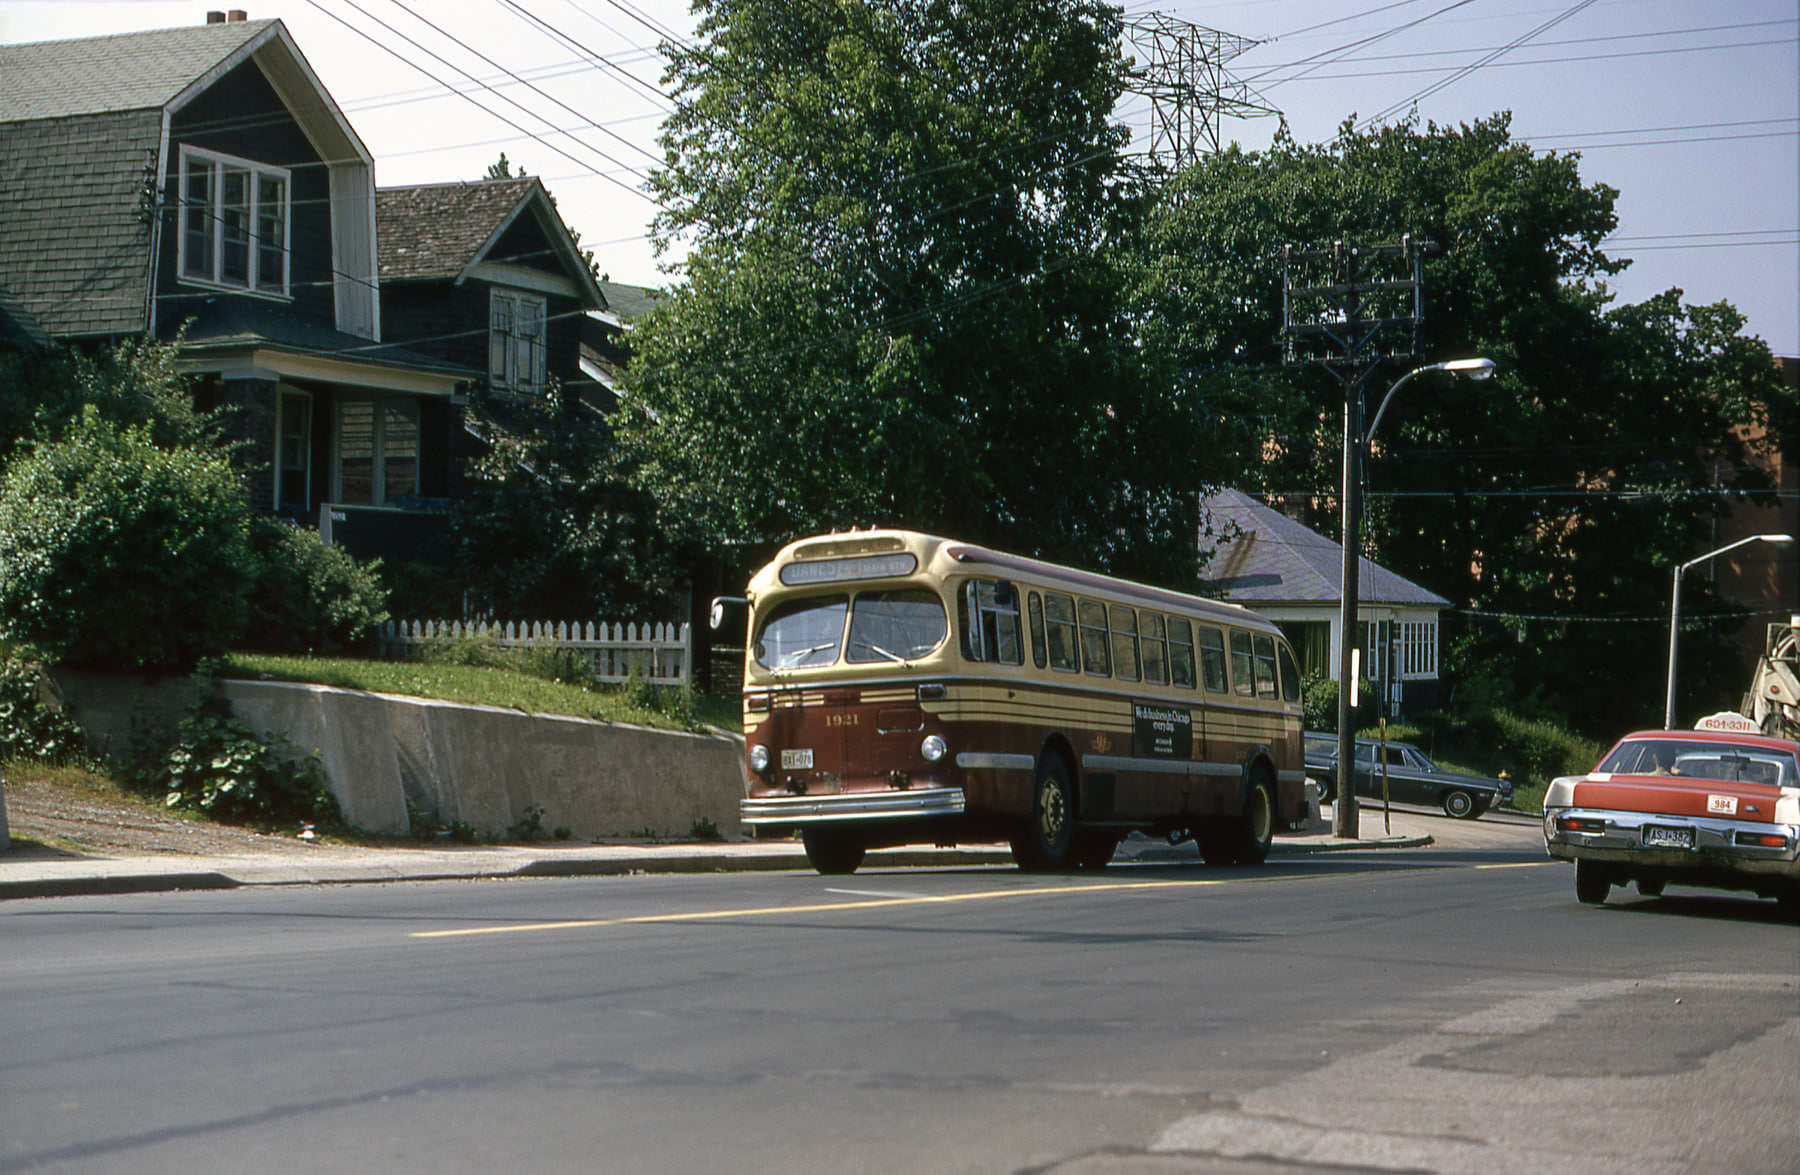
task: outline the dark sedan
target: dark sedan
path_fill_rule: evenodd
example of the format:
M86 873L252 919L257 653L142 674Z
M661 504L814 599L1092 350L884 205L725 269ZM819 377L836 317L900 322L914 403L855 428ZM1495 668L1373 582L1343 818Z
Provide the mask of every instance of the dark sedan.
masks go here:
M1384 761L1388 796L1395 802L1439 806L1451 817L1476 818L1491 807L1510 803L1513 788L1509 780L1459 773L1438 766L1413 744L1393 741L1382 744L1370 739L1356 740L1355 790L1358 796L1382 798ZM1308 732L1305 738L1305 765L1307 774L1319 784L1324 799L1330 800L1336 792L1338 740L1336 735Z

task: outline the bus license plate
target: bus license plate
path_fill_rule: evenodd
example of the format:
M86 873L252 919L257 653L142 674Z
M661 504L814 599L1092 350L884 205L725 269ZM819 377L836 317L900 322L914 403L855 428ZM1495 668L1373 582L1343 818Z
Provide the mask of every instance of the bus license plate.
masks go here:
M807 770L812 768L814 763L812 748L803 749L784 749L781 753L781 766L783 770Z
M1671 847L1687 849L1693 848L1695 843L1693 828L1681 828L1646 826L1643 831L1645 847Z

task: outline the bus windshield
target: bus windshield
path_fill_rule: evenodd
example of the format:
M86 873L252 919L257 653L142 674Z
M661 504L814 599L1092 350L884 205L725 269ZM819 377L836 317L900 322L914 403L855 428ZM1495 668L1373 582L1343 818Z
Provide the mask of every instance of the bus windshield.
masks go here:
M890 661L910 661L928 654L944 640L948 633L947 613L941 601L932 591L915 589L862 593L856 597L850 624L846 659L851 662Z
M844 594L792 600L781 604L763 622L752 651L759 664L771 669L784 669L831 664L836 661L849 599Z
M787 669L818 667L837 663L845 631L846 611L850 611L846 660L853 663L904 662L920 658L935 649L948 635L947 613L940 599L928 589L868 591L856 596L853 609L844 594L787 601L773 610L762 624L752 651L757 662L768 669Z

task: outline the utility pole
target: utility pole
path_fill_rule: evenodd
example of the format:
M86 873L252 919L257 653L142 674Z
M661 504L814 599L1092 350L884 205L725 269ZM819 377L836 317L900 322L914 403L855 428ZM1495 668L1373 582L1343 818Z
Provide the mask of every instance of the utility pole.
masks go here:
M1422 260L1426 245L1407 235L1395 243L1360 246L1341 241L1320 249L1283 248L1284 323L1282 331L1284 366L1323 368L1337 378L1343 390L1342 561L1339 635L1338 762L1333 824L1336 837L1355 839L1358 834L1358 812L1354 786L1355 736L1350 702L1357 678L1353 660L1360 601L1360 464L1366 436L1363 420L1365 388L1382 363L1392 360L1417 361L1422 320Z

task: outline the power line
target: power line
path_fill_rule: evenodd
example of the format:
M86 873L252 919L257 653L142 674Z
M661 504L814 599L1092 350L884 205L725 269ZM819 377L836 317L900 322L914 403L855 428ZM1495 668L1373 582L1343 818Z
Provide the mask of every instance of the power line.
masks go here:
M530 130L484 105L467 92L461 91L407 58L396 50L327 9L317 0L305 0L309 5L422 74L452 93L463 98L482 112L497 119L593 174L605 179L621 189L647 201L653 200L649 194L596 169Z
M1444 89L1523 44L1533 40L1541 33L1571 18L1592 5L1597 0L1579 0L1567 9L1505 45L1490 52L1479 60L1456 70L1449 76L1424 88L1362 121L1364 126L1382 122L1392 115Z

